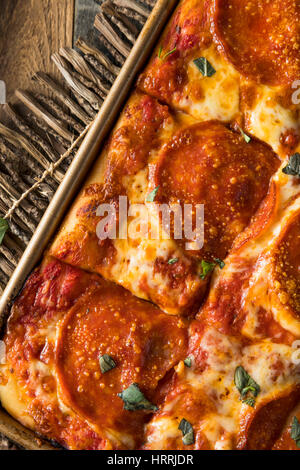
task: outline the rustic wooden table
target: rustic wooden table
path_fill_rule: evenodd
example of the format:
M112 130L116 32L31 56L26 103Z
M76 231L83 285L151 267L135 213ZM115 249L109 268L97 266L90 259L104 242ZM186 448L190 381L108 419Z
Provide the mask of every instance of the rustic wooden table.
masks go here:
M59 77L59 73L50 58L51 53L63 46L72 46L75 4L75 0L0 0L0 79L5 81L7 90L7 101L15 102L14 91L18 88L26 89L30 84L32 88L31 79L33 72L40 70L47 71L54 77ZM13 443L0 434L0 450L13 450L18 449Z
M0 0L0 75L0 79L5 81L7 88L7 101L13 101L14 91L18 88L25 89L29 86L33 71L41 70L50 72L54 77L58 77L59 73L50 58L51 53L63 46L72 46L73 34L74 6L75 0Z

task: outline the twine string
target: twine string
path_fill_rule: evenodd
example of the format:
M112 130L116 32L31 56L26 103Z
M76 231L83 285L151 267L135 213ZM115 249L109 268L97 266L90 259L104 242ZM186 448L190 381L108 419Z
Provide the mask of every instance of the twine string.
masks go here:
M93 123L88 124L82 132L76 139L65 153L60 156L58 160L54 163L49 164L48 168L44 171L40 178L26 191L21 195L19 199L15 200L11 207L3 217L5 219L10 219L15 211L19 206L24 199L33 191L38 188L41 183L45 180L47 176L51 176L57 167L62 163L64 159L70 155L73 150L86 134Z

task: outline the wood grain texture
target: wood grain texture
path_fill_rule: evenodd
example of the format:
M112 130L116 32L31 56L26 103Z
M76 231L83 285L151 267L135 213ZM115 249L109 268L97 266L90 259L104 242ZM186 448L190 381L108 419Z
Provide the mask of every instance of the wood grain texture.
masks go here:
M93 25L96 15L99 11L100 4L102 3L102 0L75 0L75 13L74 32L73 36L74 38L74 44L80 36L84 38L91 38L92 36Z
M5 81L7 88L7 100L15 101L13 94L16 88L32 87L31 76L38 70L51 73L53 77L59 77L59 73L50 59L51 53L56 51L63 46L72 46L74 6L74 0L0 0L0 79Z

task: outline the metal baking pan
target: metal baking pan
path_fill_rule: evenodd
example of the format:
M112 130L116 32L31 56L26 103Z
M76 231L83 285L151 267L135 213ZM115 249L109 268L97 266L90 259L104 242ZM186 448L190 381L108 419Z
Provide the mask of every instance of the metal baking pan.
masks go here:
M150 56L156 41L161 31L177 3L176 0L158 0L120 72L91 127L85 137L77 153L64 178L42 218L33 236L4 291L0 300L0 325L3 326L13 300L24 284L27 277L40 260L47 245L54 234L74 197L77 193L84 179L94 160L98 156L103 142L114 124L122 106L130 91L137 74ZM31 450L55 450L55 447L44 441L40 441L36 434L24 427L10 416L4 410L0 408L0 431L8 437L26 449Z

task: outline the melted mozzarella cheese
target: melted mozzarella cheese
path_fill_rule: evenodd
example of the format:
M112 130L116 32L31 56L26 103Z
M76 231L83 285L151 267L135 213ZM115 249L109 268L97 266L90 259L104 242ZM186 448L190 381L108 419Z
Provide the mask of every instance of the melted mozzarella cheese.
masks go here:
M202 121L214 119L227 122L235 118L239 111L239 75L235 70L216 50L215 46L212 46L205 50L202 55L210 62L216 71L216 73L210 77L204 77L196 66L192 59L188 65L188 85L186 85L183 95L178 104L181 109L186 111L196 118Z
M153 419L147 427L147 447L151 449L164 449L164 443L170 439L176 439L181 437L182 435L178 428L179 424L179 421L170 416L159 416Z
M1 372L8 382L0 384L0 398L1 404L6 410L9 414L15 418L25 426L31 429L34 429L34 422L32 417L28 414L27 408L30 403L29 398L18 385L13 375L9 371L8 365L0 368Z
M252 134L261 140L269 144L273 148L275 152L280 153L280 137L285 131L294 129L295 130L299 129L299 124L296 112L285 108L280 105L277 98L279 94L280 90L265 86L257 86L257 97L254 104L250 110L246 111L245 119L246 123L246 129Z
M159 215L159 207L155 204L145 204L146 198L150 191L148 185L148 169L145 168L132 177L123 177L123 182L127 189L129 204L128 218L124 219L120 229L128 237L123 239L118 238L113 241L116 252L114 264L106 274L108 278L120 284L136 295L147 300L152 299L141 285L142 278L150 290L157 292L163 298L167 296L174 298L181 294L174 289L171 291L168 287L168 277L155 269L155 261L158 257L166 262L171 258L175 258L188 262L187 258L182 251L164 228ZM191 281L186 280L186 287L192 294L200 283L200 279L195 276ZM178 309L169 307L161 306L167 313L178 313Z
M203 414L197 426L207 439L213 449L231 449L239 431L241 417L253 409L241 402L239 392L234 383L235 367L242 366L259 385L261 390L256 399L257 405L267 402L283 394L299 383L300 375L300 366L293 363L292 356L294 350L291 347L266 340L244 347L237 339L222 334L213 328L209 328L204 334L198 347L207 353L207 368L200 374L192 368L177 367L178 378L184 389L189 388L194 390L194 396L203 397L203 404L208 399L211 404L208 408L203 407ZM160 414L154 418L148 426L148 442L151 448L164 448L164 443L170 438L178 437L176 413L178 398L173 395L172 401L167 400Z
M248 285L242 292L242 306L247 315L246 320L242 332L247 336L253 338L258 336L256 329L258 322L258 314L261 307L268 312L272 312L275 320L285 329L297 336L300 336L300 323L298 319L293 316L289 309L284 306L275 296L270 297L268 286L272 287L273 281L270 270L273 262L272 255L273 250L289 222L300 209L300 197L296 198L294 202L287 207L285 206L289 199L299 191L296 186L286 184L280 193L280 200L278 210L273 222L261 238L255 240L246 245L241 254L242 258L246 259L252 256L259 258L255 265L255 270L250 279Z
M284 390L288 389L292 386L296 386L299 382L300 374L300 366L295 364L292 359L294 349L288 345L273 343L267 340L244 348L243 355L242 364L250 375L259 385L261 390L256 401L262 401L273 396L279 396Z

